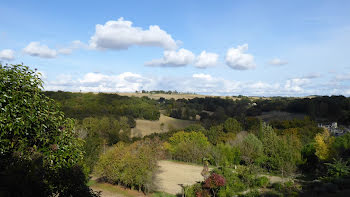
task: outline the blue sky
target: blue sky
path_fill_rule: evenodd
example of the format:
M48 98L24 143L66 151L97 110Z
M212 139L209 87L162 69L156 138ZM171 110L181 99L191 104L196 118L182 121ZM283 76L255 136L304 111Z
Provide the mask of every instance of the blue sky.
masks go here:
M32 68L37 68L43 75L46 90L53 90L107 92L132 92L138 90L175 90L183 92L193 92L211 95L242 95L275 96L331 95L335 94L350 95L350 1L323 1L319 0L301 1L135 1L20 1L0 1L0 60L4 63L16 64L22 62Z

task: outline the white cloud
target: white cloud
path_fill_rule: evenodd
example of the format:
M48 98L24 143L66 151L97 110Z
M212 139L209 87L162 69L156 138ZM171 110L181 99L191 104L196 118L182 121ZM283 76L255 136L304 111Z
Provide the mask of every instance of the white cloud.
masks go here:
M335 81L346 81L350 80L350 73L346 73L348 74L340 74L335 77Z
M240 45L236 48L231 48L227 51L225 60L227 65L233 69L240 70L254 69L256 66L256 65L254 61L254 57L250 54L243 53L247 50L248 50L248 44L243 44L245 45Z
M69 55L75 50L79 48L88 48L88 46L80 41L78 40L74 40L76 41L72 41L68 46L55 49L50 48L46 45L42 44L39 42L30 42L23 50L23 52L31 56L35 56L43 58L55 58L59 55L61 54L64 55Z
M5 50L1 50L0 53L0 59L8 61L11 61L15 59L14 52L13 50L9 49L3 49Z
M62 49L58 49L57 51L59 54L68 55L72 53L73 51L73 49L71 48L60 48Z
M43 58L55 58L57 55L57 51L54 49L50 49L48 46L40 44L40 42L30 42L23 50L23 52L31 56L35 56Z
M301 78L293 78L278 82L250 81L237 81L214 76L209 74L201 73L195 73L190 76L173 77L165 76L153 77L155 76L144 76L136 73L126 72L116 75L97 73L90 72L82 76L63 75L57 76L57 81L47 81L45 84L45 90L52 90L78 91L89 92L131 92L143 90L176 90L180 92L195 92L200 94L213 95L241 95L272 96L299 96L317 94L344 94L349 95L350 93L343 90L350 90L350 86L339 86L314 84L312 79L300 77Z
M172 36L158 26L154 25L149 26L149 29L144 30L139 27L133 27L131 21L124 20L123 18L120 18L116 21L109 21L104 24L106 25L97 24L95 34L91 37L90 42L90 47L97 49L113 49L117 50L126 49L133 45L146 46L154 46L161 47L167 50L175 50L177 47L176 41L173 40Z
M284 87L286 90L287 91L297 92L301 93L305 91L304 90L303 86L304 86L310 83L310 79L306 78L295 78L287 80Z
M271 65L280 66L288 64L288 62L280 59L279 58L275 58L273 59L268 63Z
M58 49L57 51L59 54L68 55L72 53L74 49L75 50L80 48L87 49L90 47L88 45L84 43L79 40L74 40L76 41L72 41L69 46L62 48Z
M200 55L196 58L195 66L199 68L206 68L211 66L215 66L217 64L218 58L218 54L214 53L207 53L206 51L202 51Z
M211 75L207 74L204 74L201 73L197 74L193 74L192 76L193 78L202 79L209 81L213 79Z
M52 81L47 83L44 89L51 90L64 90L73 91L96 92L132 92L146 88L147 90L147 86L152 83L152 80L144 77L138 74L133 73L129 72L125 72L118 75L107 75L100 73L88 73L84 75L81 79L74 80L71 75L60 75L56 81Z
M161 59L156 59L145 63L146 66L154 66L173 67L177 67L186 66L187 64L191 64L195 60L195 56L191 51L181 48L183 49L181 49L177 51L164 51L163 56Z

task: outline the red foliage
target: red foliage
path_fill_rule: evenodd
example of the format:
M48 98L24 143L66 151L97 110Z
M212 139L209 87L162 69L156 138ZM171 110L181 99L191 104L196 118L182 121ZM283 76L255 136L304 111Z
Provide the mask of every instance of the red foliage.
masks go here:
M207 188L213 189L216 188L223 186L226 184L226 181L224 177L218 174L214 173L212 174L211 175L211 176L206 179L204 183L204 187Z

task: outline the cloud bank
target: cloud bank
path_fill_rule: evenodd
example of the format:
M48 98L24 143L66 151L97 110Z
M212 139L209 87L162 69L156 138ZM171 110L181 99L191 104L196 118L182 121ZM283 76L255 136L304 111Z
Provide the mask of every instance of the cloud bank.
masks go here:
M126 72L117 75L113 75L90 72L92 73L87 73L81 77L75 77L68 75L62 75L57 77L57 80L53 81L46 81L45 86L45 90L59 90L72 91L95 92L131 92L143 90L176 90L182 92L195 92L200 94L213 95L236 95L241 94L245 95L268 96L273 96L277 95L284 96L297 96L317 94L319 92L338 93L333 90L334 86L322 86L318 85L316 89L315 84L311 85L314 79L302 77L289 79L276 83L272 83L260 81L242 81L230 80L214 76L204 73L195 73L187 77L174 77L164 76L160 77L144 76L138 73Z

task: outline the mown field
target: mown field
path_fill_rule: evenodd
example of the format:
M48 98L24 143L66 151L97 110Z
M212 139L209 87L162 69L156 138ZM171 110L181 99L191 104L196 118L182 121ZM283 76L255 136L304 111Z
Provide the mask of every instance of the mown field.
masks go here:
M216 96L210 95L192 94L160 94L142 93L126 93L121 92L116 94L122 96L126 96L133 97L131 96L137 97L141 97L145 96L149 98L157 100L162 97L166 99L176 99L174 100L181 99L189 99L200 98L211 97L224 98L222 99L229 98L235 100L240 99L239 97L225 96ZM263 99L269 99L269 97L261 97L253 96L248 98L254 100L262 98Z
M197 121L194 121L177 119L160 114L160 116L159 120L154 121L150 120L136 119L136 127L132 129L131 130L131 137L141 137L152 134L153 133L162 133L167 132L171 129L181 129L186 127L190 125L198 123Z

